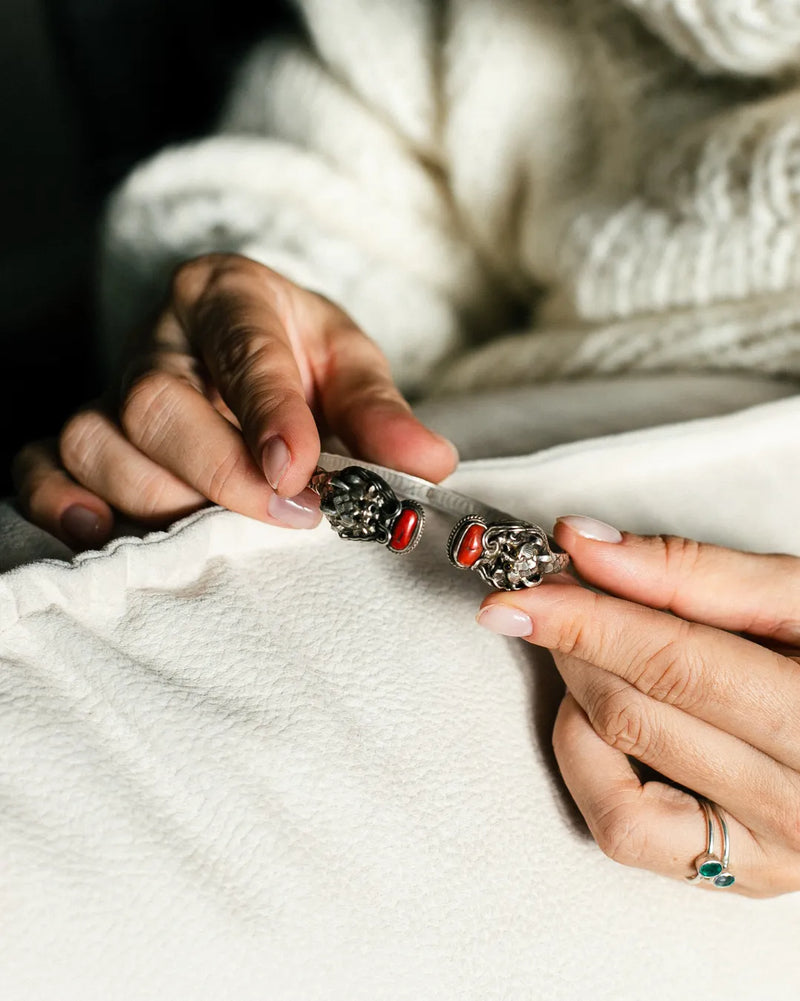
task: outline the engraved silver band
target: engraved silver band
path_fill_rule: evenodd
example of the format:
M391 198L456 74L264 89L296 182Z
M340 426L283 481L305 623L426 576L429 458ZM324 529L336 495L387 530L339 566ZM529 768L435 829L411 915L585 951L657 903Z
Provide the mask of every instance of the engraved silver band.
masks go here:
M567 568L569 557L542 528L467 496L417 477L381 466L330 453L322 453L309 487L320 495L320 507L341 538L380 542L396 554L410 552L418 542L424 525L424 504L460 518L447 541L447 557L454 568L475 570L488 585L503 590L515 590L537 586L547 576Z

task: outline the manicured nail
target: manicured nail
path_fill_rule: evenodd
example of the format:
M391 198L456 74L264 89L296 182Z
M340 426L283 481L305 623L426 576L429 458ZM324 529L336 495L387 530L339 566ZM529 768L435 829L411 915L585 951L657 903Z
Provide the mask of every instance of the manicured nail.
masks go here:
M291 456L287 445L280 436L274 436L268 440L262 451L262 465L267 481L273 489L277 489L290 464Z
M618 543L622 541L622 534L614 527L604 522L589 517L577 515L559 517L557 521L565 524L582 537L591 540L612 543Z
M460 454L455 444L447 438L441 435L435 435L441 442L447 446L452 453L455 466L458 465L460 461Z
M101 544L104 540L105 535L101 519L95 512L79 504L73 504L63 512L60 521L62 529L66 535L79 544L86 546L96 546Z
M321 518L321 513L319 505L319 497L312 491L307 489L292 498L286 498L273 494L268 503L268 511L269 515L287 527L302 529L308 529L316 527L319 523Z
M532 619L525 613L517 609L501 604L492 604L481 609L476 619L478 624L496 633L508 636L520 637L530 635L533 629Z

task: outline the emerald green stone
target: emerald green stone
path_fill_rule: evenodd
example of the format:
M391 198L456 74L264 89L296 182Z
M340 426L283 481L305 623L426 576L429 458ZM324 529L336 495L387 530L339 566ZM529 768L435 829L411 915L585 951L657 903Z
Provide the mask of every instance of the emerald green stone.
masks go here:
M702 877L709 878L718 877L722 872L723 868L721 862L714 860L708 860L699 866L699 872Z
M735 877L729 873L725 873L716 876L713 881L715 886L720 887L727 887L732 885L735 881Z

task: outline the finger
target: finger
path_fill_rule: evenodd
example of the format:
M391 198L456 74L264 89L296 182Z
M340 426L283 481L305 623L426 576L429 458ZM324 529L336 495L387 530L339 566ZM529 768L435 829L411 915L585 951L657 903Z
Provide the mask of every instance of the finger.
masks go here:
M75 414L63 428L59 441L61 463L73 478L123 513L142 522L157 525L189 513L207 503L207 498L143 454L126 438L117 424L102 410L90 409Z
M296 528L311 528L318 524L321 517L318 497L308 489L295 498L280 498L268 485L236 428L217 411L204 396L182 380L156 370L145 376L130 389L120 415L123 427L131 443L155 465L169 471L196 495L255 519Z
M270 282L268 269L242 259L217 261L207 258L187 264L175 276L173 292L175 315L210 373L211 379L225 403L236 416L256 467L281 496L292 497L306 488L319 458L320 446L318 430L309 404L313 402L313 384L301 374L287 327L293 322L291 303L293 293ZM243 465L233 477L250 475ZM239 484L240 491L248 490L243 478Z
M645 537L623 532L582 516L567 516L557 520L554 532L557 542L569 552L577 570L587 582L619 596L654 607L667 609L684 618L730 630L768 637L790 645L800 645L800 559L790 555L747 553L673 536Z
M113 526L113 515L108 505L99 497L72 479L60 464L56 439L48 439L27 444L15 457L12 464L12 477L20 508L29 520L76 550L102 546L109 539Z
M117 412L121 409L130 390L138 381L153 371L161 371L181 380L207 397L212 406L241 432L241 425L220 394L219 390L211 380L205 367L195 354L173 310L168 307L155 317L149 326L145 328L133 342L130 352L130 360L124 370L115 394L111 393L107 408L109 412Z
M492 595L484 601L478 618L479 624L504 634L523 635L528 642L584 660L626 681L649 699L672 705L750 743L780 761L800 769L800 720L794 708L800 703L800 673L793 662L743 638L608 595L594 593L584 587L548 587Z
M357 457L436 482L450 474L458 463L458 454L453 444L428 428L417 419L392 379L387 360L376 344L345 318L337 320L335 316L328 320L336 325L335 334L328 330L329 348L324 378L319 378L321 409L327 423Z
M620 864L645 869L678 879L690 877L696 873L695 859L703 853L708 842L705 815L695 796L662 782L650 781L643 784L634 771L625 752L609 744L597 734L589 718L572 694L568 693L563 700L556 719L553 737L555 755L566 785L596 841L605 854ZM767 896L789 890L785 878L761 865L762 850L748 828L728 813L731 849L730 868L737 880L731 889L749 896ZM716 832L716 848L720 834Z
M568 688L588 717L596 733L610 746L639 761L670 779L719 803L731 812L756 833L773 837L787 834L787 807L800 802L800 775L746 742L675 708L649 699L624 682L577 658L559 658L558 667Z

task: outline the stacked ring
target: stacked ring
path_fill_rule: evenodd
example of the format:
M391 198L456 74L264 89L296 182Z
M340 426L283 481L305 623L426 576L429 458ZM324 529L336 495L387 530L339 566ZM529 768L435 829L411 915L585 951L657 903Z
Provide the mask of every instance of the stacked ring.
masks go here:
M323 453L308 486L319 495L321 510L341 538L379 542L396 554L408 553L417 545L423 529L425 518L423 503L444 512L460 516L448 539L447 556L451 564L458 569L474 570L487 584L501 590L516 590L538 586L548 574L557 573L567 567L570 558L541 527L425 480L369 463L357 463L351 458ZM411 499L400 499L395 490Z
M698 801L703 809L706 822L707 838L706 851L695 859L696 874L685 878L691 883L706 883L718 888L727 888L735 883L735 877L729 870L730 841L728 824L723 811L717 805L702 797L698 797ZM719 823L722 834L723 845L721 858L715 854L715 819Z

